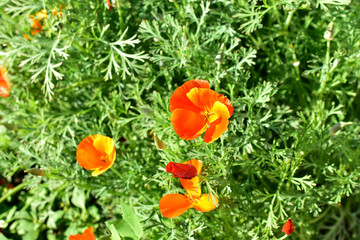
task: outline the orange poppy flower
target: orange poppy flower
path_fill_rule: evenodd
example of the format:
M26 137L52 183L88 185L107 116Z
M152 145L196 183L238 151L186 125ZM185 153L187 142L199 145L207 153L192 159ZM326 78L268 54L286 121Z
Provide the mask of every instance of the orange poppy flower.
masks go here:
M11 85L9 79L7 71L4 65L0 65L0 96L3 97L8 97L10 94L10 89Z
M69 240L95 240L94 230L93 227L88 227L90 228L85 229L83 233L82 234L70 235L68 239Z
M188 140L195 139L205 132L204 140L206 143L210 143L218 139L222 133L226 131L229 123L228 119L232 116L233 110L231 101L222 95L210 89L209 83L206 80L194 80L188 81L180 87L176 89L170 99L170 106L169 108L172 113L171 118L171 122L175 131L181 139Z
M291 219L290 219L283 225L282 232L283 232L287 235L289 235L294 232L295 229Z
M112 138L108 137L98 134L87 137L81 141L77 148L76 157L78 162L80 166L88 170L93 170L92 176L97 176L101 174L110 168L113 164L115 160L116 156L116 151L114 145L114 141Z
M201 195L200 179L197 175L191 179L186 179L180 178L181 183L187 193L185 195L181 194L168 194L162 197L159 203L160 213L165 217L174 218L179 216L192 207L199 211L203 212L207 212L215 209L218 203L218 199L214 196L209 194L205 194ZM197 170L197 174L201 174L202 162L195 159L191 160L183 163L186 164L190 164L194 166Z

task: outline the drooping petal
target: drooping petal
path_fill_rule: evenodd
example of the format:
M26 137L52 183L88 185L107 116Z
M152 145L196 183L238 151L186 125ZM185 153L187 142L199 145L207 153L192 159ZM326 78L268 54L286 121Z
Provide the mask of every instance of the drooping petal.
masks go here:
M4 65L0 65L0 96L3 97L8 97L10 94L10 89L11 85L9 79L7 71Z
M170 99L170 104L169 108L172 113L176 108L181 108L186 109L190 111L197 112L201 111L202 110L195 106L194 105L187 97L186 94L193 88L210 88L209 84L207 81L194 79L195 80L188 81L186 82L175 90Z
M289 235L294 232L295 228L293 224L291 219L290 219L283 225L282 232L283 232L287 235Z
M160 211L163 216L169 218L174 218L179 216L185 212L187 210L192 207L192 203L188 197L184 195L180 194L168 194L164 196L160 199L159 205Z
M183 162L183 164L189 164L193 165L196 169L197 171L197 175L201 175L201 171L202 167L203 166L202 161L196 160L198 159L191 159L191 160Z
M193 165L189 164L183 164L171 162L169 162L166 167L166 171L173 174L173 177L177 177L186 179L190 179L198 175L197 170Z
M186 179L180 178L180 180L181 184L188 194L192 196L197 198L201 196L201 181L200 177L196 176L191 179Z
M218 204L218 200L216 197L216 196L208 194L203 194L198 200L193 203L193 207L197 210L203 212L208 212L214 209L215 209Z
M113 151L114 147L114 141L112 138L105 136L99 135L101 134L96 134L94 140L93 144L95 148L96 149L100 152L102 153L106 153L108 155Z
M198 137L206 130L207 126L207 122L204 116L191 111L185 109L177 108L172 113L171 118L171 122L174 129L181 139L187 140L191 140L196 138Z
M213 107L211 111L215 113L213 114L220 117L215 120L216 121L210 122L210 126L206 131L204 138L205 143L210 143L216 140L227 130L229 121L227 120L230 116L230 114L226 105L218 101L216 102L215 102Z

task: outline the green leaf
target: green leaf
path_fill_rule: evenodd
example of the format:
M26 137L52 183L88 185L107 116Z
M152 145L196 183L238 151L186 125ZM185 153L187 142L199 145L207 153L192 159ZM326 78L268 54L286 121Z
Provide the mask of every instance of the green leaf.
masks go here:
M108 221L109 222L105 222L107 227L108 227L111 233L111 240L121 240L120 236L119 235L118 231L115 227L113 223Z
M75 187L73 193L71 200L71 201L75 206L80 208L85 209L85 203L86 199L85 192L83 189L78 189L80 188Z
M129 206L122 202L121 201L121 206L123 213L123 219L127 222L138 238L142 238L141 237L143 234L143 230L139 220L134 210Z

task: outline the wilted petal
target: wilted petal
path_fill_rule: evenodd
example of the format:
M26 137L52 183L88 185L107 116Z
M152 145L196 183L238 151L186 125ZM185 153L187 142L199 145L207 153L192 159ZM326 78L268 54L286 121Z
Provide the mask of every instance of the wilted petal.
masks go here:
M180 194L168 194L164 196L160 199L159 205L160 211L163 216L169 218L174 218L179 216L185 212L187 210L192 207L192 203L189 199L189 198L184 195Z
M191 160L183 162L183 164L189 164L193 165L196 169L197 170L197 174L200 175L201 173L202 165L203 167L202 161L200 161L196 159L191 159Z
M214 209L215 209L218 204L218 200L216 197L216 196L208 194L203 194L193 205L194 208L199 211L204 212L208 212Z
M166 167L166 171L173 174L173 177L177 177L186 179L190 179L196 176L197 176L197 170L193 165L189 164L183 164L171 162L169 162Z

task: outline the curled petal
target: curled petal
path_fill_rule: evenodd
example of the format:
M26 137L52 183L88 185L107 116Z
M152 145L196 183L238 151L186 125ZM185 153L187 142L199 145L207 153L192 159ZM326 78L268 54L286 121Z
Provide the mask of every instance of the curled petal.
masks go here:
M171 116L171 122L174 129L181 139L187 140L191 140L196 138L200 136L206 129L208 125L206 120L205 117L200 114L184 109L178 108L173 111L173 112Z
M91 176L97 176L104 172L112 166L115 160L116 156L116 152L113 139L97 134L88 137L82 140L78 146L76 154L77 160L80 166L88 170L94 170Z
M185 212L187 210L192 207L192 202L187 196L180 194L168 194L164 196L160 199L159 205L160 211L163 216L169 218L174 218L179 216Z
M90 228L85 229L83 233L82 234L70 235L68 239L69 240L95 240L94 230L93 227L88 227Z
M186 82L175 90L170 99L170 106L169 108L171 112L177 108L181 108L186 109L190 111L197 112L198 112L202 110L197 107L187 98L186 94L193 88L210 88L209 84L207 81L194 79L195 80L188 81Z
M170 173L173 173L173 177L177 177L186 179L190 179L198 175L197 170L193 165L189 164L183 164L171 162L169 162L166 167L166 171Z
M199 211L204 212L208 212L214 209L215 209L218 204L218 200L216 197L216 196L208 194L203 194L193 205L194 208Z
M282 232L283 232L287 235L289 235L294 232L295 229L291 219L290 219L283 225Z
M197 171L197 175L201 175L202 163L203 162L196 159L191 159L191 160L183 162L183 164L190 164L194 166L195 167Z
M0 96L3 97L8 97L10 94L10 89L11 85L9 79L7 71L4 65L0 65Z

